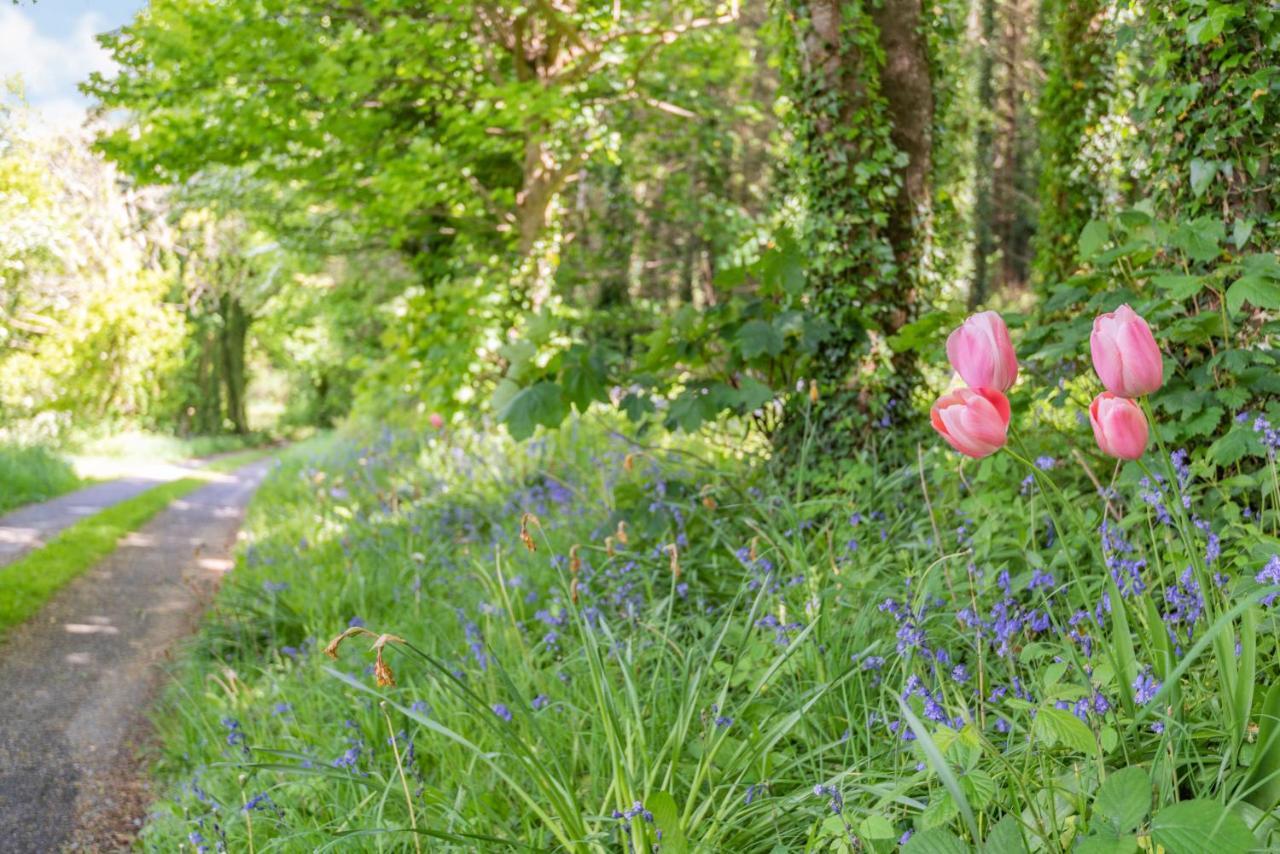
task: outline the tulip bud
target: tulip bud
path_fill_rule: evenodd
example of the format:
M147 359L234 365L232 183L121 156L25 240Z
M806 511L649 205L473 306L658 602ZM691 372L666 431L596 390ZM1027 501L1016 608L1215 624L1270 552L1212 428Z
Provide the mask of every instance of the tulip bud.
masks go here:
M983 458L1000 449L1007 442L1007 431L1011 414L1008 400L1002 392L988 388L963 388L941 396L931 409L931 423L935 430L957 451L974 458Z
M1108 455L1119 459L1130 460L1139 459L1145 451L1149 435L1148 423L1144 413L1133 400L1118 396L1110 392L1104 392L1096 397L1089 408L1090 422L1099 448Z
M1119 307L1115 312L1105 313L1095 318L1090 339L1091 354L1094 368L1106 389L1113 394L1125 398L1134 398L1149 394L1159 389L1163 381L1162 354L1146 321L1126 304Z
M947 338L946 350L950 364L970 388L990 388L1004 393L1015 383L1018 373L1017 358L1005 323L1000 315L993 311L986 311L971 316Z
M432 428L439 431L444 425L444 418L438 413L433 412L429 417L429 422Z

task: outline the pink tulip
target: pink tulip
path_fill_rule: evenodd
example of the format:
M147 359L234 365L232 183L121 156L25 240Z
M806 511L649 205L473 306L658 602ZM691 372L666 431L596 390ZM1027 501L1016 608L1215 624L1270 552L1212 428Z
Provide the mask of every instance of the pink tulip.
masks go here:
M1005 322L994 310L971 315L948 337L946 349L949 362L969 387L990 388L1005 392L1014 384L1018 373L1018 363Z
M934 428L957 451L974 458L985 457L1000 449L1006 442L1011 412L1009 403L1003 392L989 388L961 388L940 397L931 409L931 421Z
M1135 398L1152 393L1161 387L1163 379L1162 354L1146 321L1126 304L1119 307L1115 312L1102 314L1095 319L1090 340L1092 358L1095 369L1107 390L1120 397Z
M445 423L443 417L438 413L432 413L429 417L429 422L432 427L437 430L441 429Z
M1137 460L1144 454L1148 440L1148 424L1142 409L1133 400L1118 396L1110 392L1104 392L1095 398L1090 407L1090 419L1096 441L1101 450L1109 456L1126 460Z

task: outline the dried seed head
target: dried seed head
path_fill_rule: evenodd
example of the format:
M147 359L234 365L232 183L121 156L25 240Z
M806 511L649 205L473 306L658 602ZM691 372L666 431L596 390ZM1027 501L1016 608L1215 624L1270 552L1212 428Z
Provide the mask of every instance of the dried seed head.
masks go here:
M396 684L393 672L383 658L383 652L380 647L376 654L374 670L377 685L380 687L394 687Z
M374 633L362 627L350 627L331 640L327 646L322 650L324 654L331 658L336 660L338 656L338 650L342 643L351 637L363 634L367 634L371 635Z
M528 551L535 552L537 547L528 530L530 524L539 525L537 517L531 513L526 513L521 517L520 532L520 539Z
M570 559L570 572L575 575L581 570L581 560L578 554L579 546L578 544L574 544L571 548L569 553Z
M627 523L624 520L620 520L615 533L615 537L618 542L623 545L628 545Z
M634 462L634 455L629 453L624 457L623 464L624 471L630 472L633 470Z
M681 569L679 563L677 546L673 543L665 547L670 559L670 569L674 578L679 579L681 575Z
M570 589L570 593L571 601L576 605L579 601L579 581L577 577L575 577L571 580Z
M706 510L716 510L717 503L711 494L713 487L708 484L701 489L701 503Z
M605 547L607 556L612 557L615 555L614 540L614 536L607 536L605 540Z
M816 381L810 380L808 388L809 398L810 402L816 404L819 399L819 393Z
M749 559L754 562L758 556L758 537L753 537L750 542Z

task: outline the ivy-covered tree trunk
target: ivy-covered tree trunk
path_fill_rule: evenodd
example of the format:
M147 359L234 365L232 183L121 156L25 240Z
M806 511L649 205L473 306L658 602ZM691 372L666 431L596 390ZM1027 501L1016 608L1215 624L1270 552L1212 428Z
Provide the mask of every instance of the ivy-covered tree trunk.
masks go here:
M990 286L989 264L994 248L992 221L993 171L994 71L996 0L982 0L980 16L979 56L977 72L978 78L978 109L974 169L974 240L973 275L968 296L968 306L972 311L985 302Z
M1053 284L1071 275L1074 270L1077 238L1096 211L1101 197L1101 181L1084 157L1089 130L1102 117L1111 85L1109 69L1111 35L1106 25L1107 0L1049 0L1050 44L1046 83L1040 99L1041 153L1040 209L1034 270L1041 285Z
M794 126L797 138L796 177L808 199L807 247L810 260L809 285L813 304L834 329L820 352L818 379L824 395L822 416L834 429L821 431L833 441L855 439L851 425L867 426L869 409L883 410L889 399L904 399L915 382L915 367L910 353L893 353L881 361L891 372L866 371L868 331L877 338L879 355L885 356L884 341L917 316L922 249L929 222L934 98L921 0L885 0L878 5L852 0L792 1L784 10L785 23L795 35L789 85L795 106Z
M239 299L229 294L224 294L220 300L219 312L221 323L219 344L222 382L225 390L226 416L236 434L248 433L247 403L246 399L247 377L245 362L246 340L250 318Z

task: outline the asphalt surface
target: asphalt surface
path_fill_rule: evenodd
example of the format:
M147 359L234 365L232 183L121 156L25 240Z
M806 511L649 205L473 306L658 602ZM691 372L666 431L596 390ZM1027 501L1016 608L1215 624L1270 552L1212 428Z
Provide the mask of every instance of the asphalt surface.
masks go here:
M0 850L6 853L124 850L141 824L149 798L137 750L148 736L147 717L173 644L194 629L221 576L233 567L232 552L246 504L273 461L265 459L223 476L176 501L138 531L124 537L115 552L57 593L34 619L11 631L0 646Z
M142 493L156 485L191 475L204 461L188 464L156 464L143 467L134 466L130 475L88 487L42 503L22 507L0 517L0 567L12 562L46 542L64 529L86 517Z

